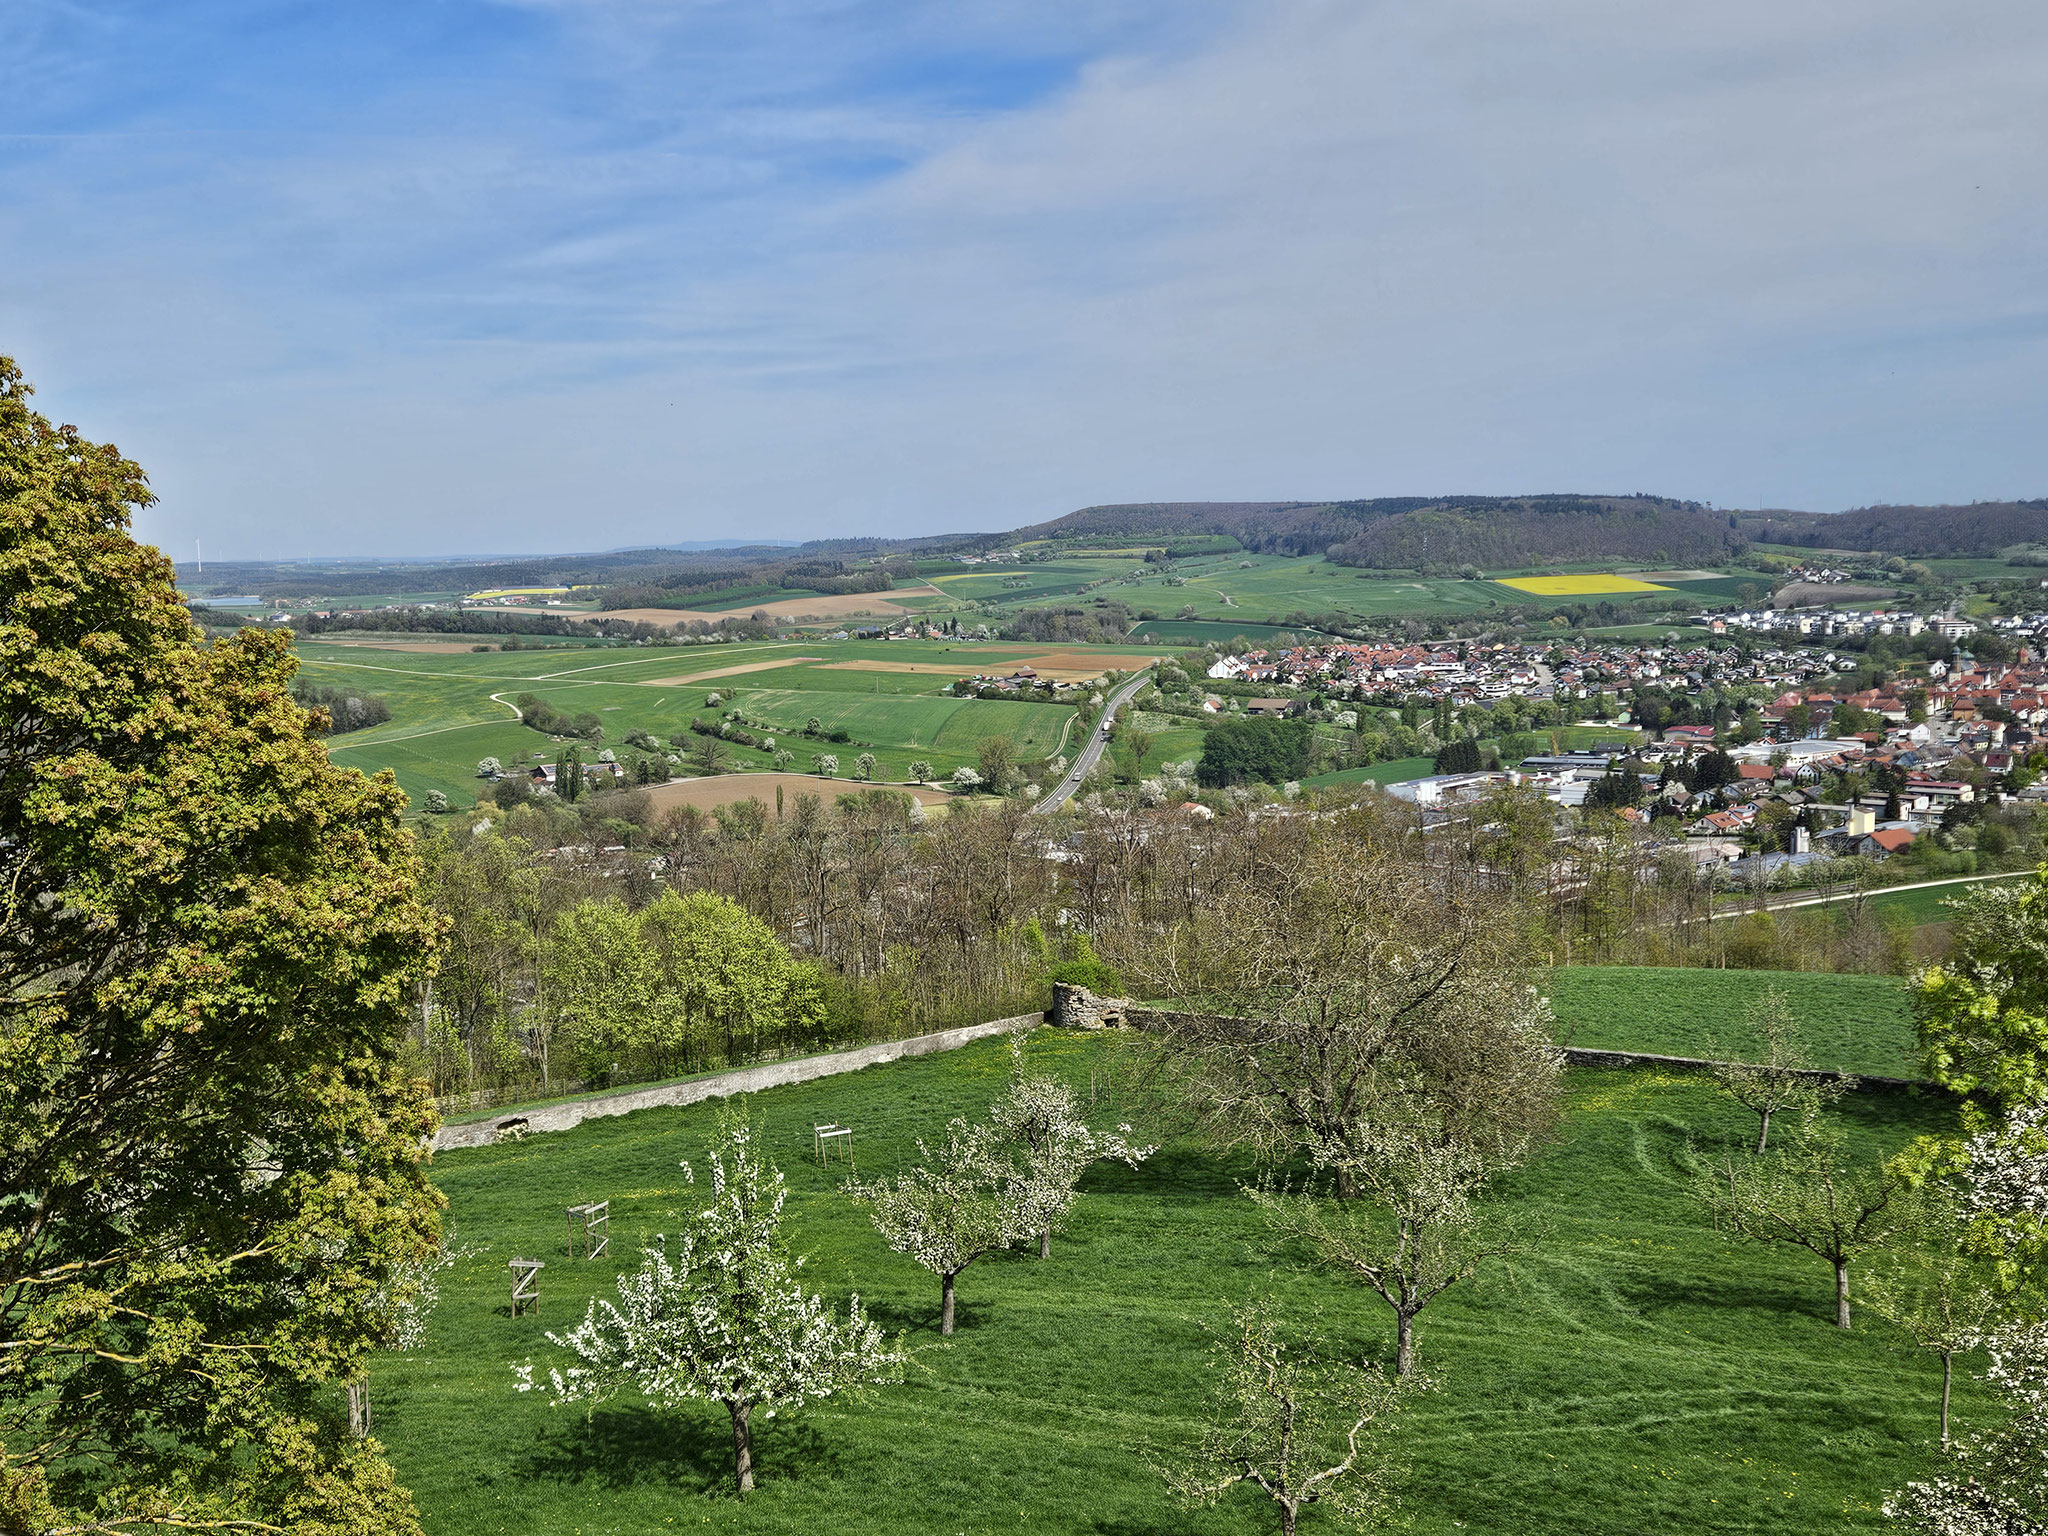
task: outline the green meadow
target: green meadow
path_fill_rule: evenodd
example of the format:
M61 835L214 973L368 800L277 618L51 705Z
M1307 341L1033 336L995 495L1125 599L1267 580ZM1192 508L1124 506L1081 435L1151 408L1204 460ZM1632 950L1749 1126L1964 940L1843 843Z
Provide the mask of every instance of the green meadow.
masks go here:
M329 739L332 760L370 772L390 767L415 802L436 788L465 808L480 787L474 767L485 756L507 761L537 752L552 762L564 744L520 724L514 700L531 692L567 715L596 714L604 728L605 744L619 748L632 730L686 743L691 719L713 720L734 707L784 733L800 731L815 717L825 732L844 728L853 740L837 744L785 734L776 739L803 763L816 751L839 755L844 773L864 750L877 757L877 778L903 780L914 760L927 760L941 776L975 761L983 738L1009 735L1023 763L1051 757L1081 737L1080 711L1070 705L953 698L941 692L955 677L1007 672L1051 649L1038 645L953 642L807 641L677 647L588 647L522 651L420 653L305 639L297 647L305 678L320 685L356 687L387 699L394 718L379 727ZM1105 667L1132 666L1158 651L1091 647L1088 656ZM767 753L734 746L735 769L773 767ZM937 671L873 670L909 664Z
M813 1121L851 1124L863 1174L904 1167L953 1114L979 1115L1002 1086L1008 1057L998 1041L757 1095L746 1106L790 1183L789 1227L812 1285L840 1304L853 1292L913 1351L903 1383L771 1421L759 1433L760 1488L744 1505L729 1492L729 1441L722 1410L702 1404L665 1412L629 1396L593 1410L559 1409L514 1389L512 1365L564 1363L544 1333L569 1327L694 1196L678 1165L701 1159L719 1113L713 1106L643 1112L509 1145L441 1154L433 1166L460 1241L481 1249L451 1274L424 1348L373 1363L377 1429L434 1536L532 1532L1009 1533L1223 1536L1277 1529L1268 1508L1242 1492L1211 1512L1177 1510L1154 1469L1193 1439L1207 1384L1206 1342L1231 1303L1270 1289L1297 1315L1317 1314L1342 1349L1386 1360L1392 1329L1379 1299L1276 1248L1239 1186L1257 1170L1207 1147L1173 1140L1138 1170L1098 1166L1050 1261L1019 1253L980 1260L960 1281L960 1332L945 1343L936 1334L937 1281L885 1247L810 1152ZM1441 1297L1419 1323L1420 1360L1436 1387L1414 1399L1397 1435L1407 1512L1417 1532L1558 1536L1882 1530L1882 1494L1931 1467L1939 1368L1867 1311L1847 1334L1832 1327L1830 1273L1807 1255L1734 1245L1714 1234L1686 1188L1689 1158L1750 1134L1752 1122L1698 1076L1658 1071L1573 1069L1560 1131L1499 1193L1542 1232L1532 1254ZM1640 973L1633 989L1605 973L1557 973L1558 1010L1607 1042L1691 1054L1734 1027L1743 998L1710 973ZM1795 977L1831 1061L1863 1067L1889 1014L1859 978ZM1937 1100L1866 1089L1841 1102L1855 1156L1874 1160L1954 1120ZM1031 1057L1088 1097L1110 1081L1114 1039L1037 1031ZM595 1262L568 1258L562 1209L589 1198L612 1201L612 1254ZM506 1260L544 1258L539 1315L509 1316ZM1959 1417L1967 1425L1983 1404L1967 1368L1959 1373Z

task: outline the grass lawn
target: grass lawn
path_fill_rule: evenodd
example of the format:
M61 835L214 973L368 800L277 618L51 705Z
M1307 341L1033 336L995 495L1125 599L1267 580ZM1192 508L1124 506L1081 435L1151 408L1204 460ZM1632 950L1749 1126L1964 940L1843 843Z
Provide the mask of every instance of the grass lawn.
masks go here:
M1251 1168L1173 1144L1138 1171L1098 1167L1050 1262L1022 1255L984 1259L961 1278L959 1334L945 1345L936 1336L937 1281L884 1246L809 1154L813 1120L853 1124L864 1173L904 1166L952 1114L981 1112L1004 1080L1006 1051L986 1041L967 1049L759 1095L750 1106L793 1189L788 1220L812 1285L840 1302L853 1290L917 1352L904 1384L760 1426L760 1491L743 1506L726 1491L730 1444L722 1410L705 1404L665 1413L628 1398L588 1413L513 1392L512 1362L560 1363L543 1331L569 1327L692 1195L676 1164L700 1156L717 1112L709 1106L646 1112L505 1146L442 1154L433 1169L462 1240L488 1247L450 1274L423 1350L374 1362L376 1427L434 1536L532 1532L966 1533L1066 1532L1124 1536L1219 1536L1277 1529L1268 1507L1241 1493L1213 1512L1177 1511L1148 1465L1188 1441L1206 1384L1205 1334L1231 1302L1271 1287L1294 1309L1317 1309L1343 1347L1386 1359L1392 1332L1378 1298L1276 1253L1238 1185ZM1415 1531L1547 1536L1879 1530L1882 1493L1929 1467L1938 1370L1866 1313L1849 1334L1832 1327L1830 1273L1809 1256L1733 1246L1711 1233L1684 1185L1686 1147L1746 1135L1749 1120L1696 1078L1653 1071L1574 1071L1560 1136L1502 1192L1546 1229L1536 1254L1436 1302L1418 1325L1421 1362L1442 1385L1416 1401L1400 1437ZM1857 1156L1874 1158L1947 1121L1929 1101L1866 1091L1844 1102ZM593 1263L566 1258L562 1208L591 1197L612 1200L613 1256ZM1086 1092L1110 1040L1040 1031L1033 1054ZM539 1316L508 1316L506 1259L543 1257ZM1961 1371L1960 1419L1982 1409L1978 1392Z
M1431 775L1434 771L1434 760L1428 756L1378 762L1365 766L1313 776L1302 781L1304 785L1316 787L1365 783L1389 784L1407 781Z
M1896 977L1819 973L1592 966L1558 968L1552 972L1551 997L1562 1040L1575 1046L1697 1057L1708 1056L1710 1035L1727 1051L1738 1056L1761 1046L1740 1024L1744 1008L1770 988L1781 990L1802 1025L1807 1048L1817 1066L1896 1077L1921 1076L1904 988Z

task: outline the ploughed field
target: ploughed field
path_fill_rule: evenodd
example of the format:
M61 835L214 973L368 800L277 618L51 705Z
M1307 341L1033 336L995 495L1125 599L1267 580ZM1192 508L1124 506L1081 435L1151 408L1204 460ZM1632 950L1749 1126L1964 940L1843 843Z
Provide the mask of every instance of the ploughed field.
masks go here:
M928 761L940 778L975 762L984 737L1008 735L1022 764L1074 749L1085 729L1072 705L950 697L940 691L956 677L1006 674L1029 664L1052 676L1077 677L1086 661L1099 668L1138 668L1161 654L1160 649L1051 647L1021 643L807 641L680 647L567 647L528 651L450 652L400 651L307 638L296 647L308 682L363 690L386 698L393 718L379 727L329 738L332 760L370 772L390 767L415 803L437 788L463 809L484 786L474 771L485 756L504 762L539 750L552 762L564 744L520 723L514 700L530 692L567 716L596 715L604 729L603 744L581 743L587 761L599 744L622 751L629 732L645 729L682 752L691 719L714 721L729 708L769 723L803 769L818 752L836 755L844 777L864 751L877 757L877 781L904 781L912 761ZM771 770L770 753L733 744L733 770ZM852 740L839 743L798 735L814 717L825 735L842 728Z
M1206 1387L1206 1333L1230 1303L1269 1286L1354 1350L1388 1359L1392 1327L1377 1297L1277 1252L1239 1186L1253 1167L1190 1144L1172 1143L1137 1171L1100 1165L1049 1262L1025 1254L981 1260L961 1278L959 1334L939 1342L936 1279L889 1251L810 1155L813 1121L852 1124L862 1173L897 1169L954 1114L979 1115L1003 1086L1008 1053L995 1042L758 1095L749 1105L792 1189L789 1225L811 1284L839 1302L854 1291L916 1351L903 1384L762 1425L760 1488L743 1506L728 1491L730 1445L723 1411L708 1404L666 1414L629 1398L587 1413L513 1391L512 1363L562 1361L542 1333L571 1326L690 1196L677 1163L702 1156L717 1108L650 1111L502 1146L440 1155L434 1167L461 1242L487 1246L451 1274L423 1350L373 1365L377 1429L435 1536L547 1531L1234 1533L1276 1529L1268 1508L1241 1494L1213 1512L1182 1513L1150 1466L1191 1438ZM1685 1187L1686 1150L1748 1135L1753 1123L1699 1078L1660 1070L1572 1070L1566 1114L1555 1142L1502 1185L1506 1197L1549 1228L1536 1254L1445 1296L1419 1323L1421 1362L1442 1384L1415 1402L1402 1431L1408 1508L1418 1532L1589 1533L1878 1530L1882 1493L1930 1465L1939 1370L1870 1313L1847 1335L1832 1327L1829 1270L1806 1255L1736 1246L1713 1234ZM1639 971L1645 1035L1630 1040L1616 972L1560 974L1560 1016L1601 1017L1600 1042L1695 1054L1706 1031L1730 1034L1743 1000L1713 973ZM1807 977L1796 1002L1823 1051L1856 1066L1885 1057L1893 1018L1859 978ZM1937 1099L1867 1089L1843 1102L1856 1151L1874 1159L1952 1121ZM1107 1078L1114 1040L1038 1031L1033 1063L1062 1072L1084 1097ZM594 1263L566 1257L564 1206L609 1198L613 1253ZM539 1317L508 1315L507 1259L543 1257ZM1982 1403L1966 1369L1958 1398L1965 1425Z

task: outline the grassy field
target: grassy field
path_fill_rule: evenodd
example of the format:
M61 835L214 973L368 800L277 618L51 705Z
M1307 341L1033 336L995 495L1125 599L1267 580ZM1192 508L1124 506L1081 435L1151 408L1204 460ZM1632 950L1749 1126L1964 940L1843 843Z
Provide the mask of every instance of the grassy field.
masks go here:
M1919 1077L1914 1036L1904 990L1896 977L1732 970L1683 970L1647 967L1561 967L1552 973L1551 999L1564 1041L1592 1049L1640 1050L1674 1056L1706 1057L1715 1038L1725 1053L1741 1057L1762 1044L1742 1027L1743 1010L1770 988L1782 992L1801 1024L1806 1046L1816 1065L1893 1077Z
M1364 766L1317 775L1302 781L1305 785L1318 787L1364 783L1391 784L1428 776L1434 772L1434 760L1428 756L1378 762Z
M1392 1331L1378 1299L1277 1252L1237 1185L1254 1170L1189 1145L1170 1145L1138 1171L1098 1167L1052 1257L986 1258L961 1279L960 1333L939 1343L934 1279L886 1249L809 1153L813 1120L853 1124L863 1173L902 1167L951 1114L979 1114L1002 1084L1006 1053L987 1041L964 1050L756 1096L750 1107L791 1184L790 1223L811 1284L840 1302L852 1290L917 1352L904 1384L767 1423L759 1434L760 1491L743 1505L726 1492L730 1439L716 1407L659 1412L631 1398L585 1413L513 1392L511 1364L561 1362L543 1331L570 1326L689 1197L677 1162L702 1156L714 1109L656 1110L500 1147L442 1154L434 1171L462 1240L485 1249L450 1275L424 1349L373 1365L377 1427L434 1536L532 1532L1013 1533L1216 1536L1274 1530L1268 1509L1242 1494L1211 1513L1175 1510L1151 1466L1190 1440L1205 1390L1205 1334L1231 1302L1271 1287L1293 1308L1318 1310L1343 1346L1385 1359ZM1696 1078L1645 1071L1574 1071L1561 1133L1502 1193L1547 1231L1534 1255L1437 1301L1419 1325L1420 1358L1442 1386L1416 1401L1399 1437L1415 1531L1567 1536L1880 1530L1881 1494L1930 1465L1937 1370L1866 1313L1849 1334L1831 1326L1829 1273L1807 1256L1735 1247L1713 1235L1684 1186L1687 1149L1747 1135L1749 1120ZM1948 1121L1929 1101L1865 1091L1844 1102L1856 1155L1875 1158ZM613 1201L613 1256L574 1263L564 1253L562 1208L591 1197ZM1039 1032L1033 1054L1086 1093L1110 1040ZM539 1316L509 1317L505 1260L515 1254L545 1258ZM1976 1388L1959 1372L1962 1422L1982 1408Z
M942 776L974 760L983 737L1010 734L1023 761L1051 756L1077 711L1066 705L952 698L939 691L956 676L1005 671L1049 656L1046 646L914 642L790 642L666 648L596 647L572 651L417 654L307 640L298 645L304 675L313 683L358 687L386 698L394 717L384 725L329 740L332 760L369 771L391 767L414 800L437 788L465 807L480 787L474 765L488 755L504 761L537 752L552 762L562 745L520 724L512 700L532 692L568 715L597 714L612 747L638 728L668 741L686 735L688 722L734 708L787 730L801 729L812 717L849 731L856 745L777 739L804 760L819 750L850 757L872 749L882 779L904 779L913 760L928 760ZM1158 652L1098 648L1084 653L1091 663L1128 666ZM764 753L735 748L735 767L767 769L771 761ZM933 667L931 671L873 670L908 665Z

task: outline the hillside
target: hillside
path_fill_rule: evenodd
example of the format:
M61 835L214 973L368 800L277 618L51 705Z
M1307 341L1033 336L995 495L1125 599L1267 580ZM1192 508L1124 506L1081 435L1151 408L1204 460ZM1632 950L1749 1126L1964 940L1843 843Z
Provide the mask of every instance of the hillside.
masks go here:
M1492 569L1541 562L1573 562L1622 559L1681 565L1714 564L1741 552L1746 543L1727 517L1695 503L1645 496L1548 496L1479 498L1439 502L1368 521L1355 536L1326 550L1334 563L1373 568L1408 568L1466 564Z
M2048 498L2038 500L1957 505L1902 506L1878 505L1832 514L1789 512L1742 515L1737 519L1742 533L1756 542L1874 551L1912 557L1992 557L2017 544L2048 542Z
M1540 562L1633 559L1675 563L1713 563L1740 551L1746 542L1726 517L1695 503L1650 496L1561 495L1394 497L1329 502L1163 503L1095 506L1013 532L1015 542L1084 540L1109 536L1150 539L1222 534L1258 554L1325 555L1335 563L1370 568L1408 568L1468 564L1494 568Z

